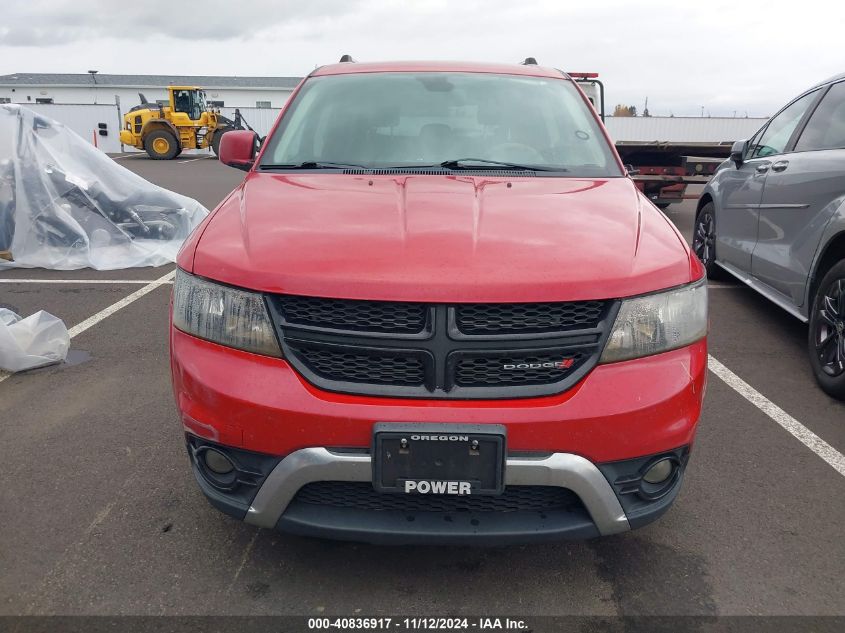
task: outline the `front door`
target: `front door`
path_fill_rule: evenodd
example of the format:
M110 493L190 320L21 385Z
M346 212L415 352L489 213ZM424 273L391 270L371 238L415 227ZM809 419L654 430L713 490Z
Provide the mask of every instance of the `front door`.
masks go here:
M845 82L840 82L829 89L815 109L790 151L774 157L766 180L759 212L758 240L752 258L752 274L763 282L788 296L797 307L803 305L808 277L824 229L845 195Z
M730 166L720 175L719 182L721 206L717 212L717 240L716 251L719 261L730 264L744 272L751 272L751 257L757 238L758 210L770 161L764 158L749 158L738 166ZM754 147L753 138L748 147ZM751 156L750 149L747 155Z
M779 159L786 149L805 114L821 92L816 90L795 100L771 119L766 126L750 140L745 160L738 168L731 169L720 178L722 207L719 211L717 219L717 253L720 259L744 272L752 272L752 255L758 240L759 214L766 182L774 161Z

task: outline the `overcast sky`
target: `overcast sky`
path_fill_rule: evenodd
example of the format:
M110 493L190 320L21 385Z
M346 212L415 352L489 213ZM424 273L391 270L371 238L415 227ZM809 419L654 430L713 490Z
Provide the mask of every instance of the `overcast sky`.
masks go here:
M184 3L171 0L116 1L112 0L4 0L0 28L0 74L19 72L85 72L90 69L119 74L305 75L316 66L337 61L343 52L359 60L450 59L516 62L531 54L542 64L570 71L598 71L607 88L608 110L616 103L633 104L641 112L646 96L652 115L700 115L701 109L715 116L767 116L806 87L845 70L845 6L840 1L712 0L569 1L429 0L419 2L386 0L196 0Z

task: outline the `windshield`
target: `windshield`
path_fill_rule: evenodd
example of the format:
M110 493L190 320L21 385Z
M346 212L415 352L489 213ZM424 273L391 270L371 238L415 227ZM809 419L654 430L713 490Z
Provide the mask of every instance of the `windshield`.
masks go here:
M194 120L199 119L204 111L206 111L205 96L204 92L196 90L174 90L173 96L174 100L174 108L176 112L182 112L188 114L189 118Z
M326 165L373 168L434 166L445 162L460 168L496 169L487 161L537 167L571 176L621 176L621 172L593 115L570 80L480 73L404 73L388 72L317 77L308 79L287 111L262 158L262 168Z

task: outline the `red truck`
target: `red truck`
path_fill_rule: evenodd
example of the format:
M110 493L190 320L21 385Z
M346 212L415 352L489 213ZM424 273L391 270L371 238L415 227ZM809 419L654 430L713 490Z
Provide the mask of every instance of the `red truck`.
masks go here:
M253 525L306 535L381 543L453 543L490 544L610 535L645 525L666 512L678 494L695 435L705 389L707 300L703 268L675 228L634 185L586 96L568 74L535 65L428 62L362 64L347 62L316 69L298 86L257 155L255 133L233 130L222 139L220 161L248 172L244 180L189 238L179 254L170 335L173 386L194 476L213 506Z

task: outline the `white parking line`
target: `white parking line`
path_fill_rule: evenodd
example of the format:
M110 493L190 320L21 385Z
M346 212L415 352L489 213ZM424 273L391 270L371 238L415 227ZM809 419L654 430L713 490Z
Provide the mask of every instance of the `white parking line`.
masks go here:
M127 306L162 285L169 283L175 275L176 270L170 272L158 279L149 283L143 287L112 305L107 307L85 320L69 329L69 333L71 338L75 337L114 313Z
M183 164L212 158L211 156L203 156L201 157L192 159L182 160L177 161L177 164Z
M724 382L806 446L843 476L845 476L845 456L815 434L756 390L711 355L709 357L709 369Z
M115 280L109 279L50 279L46 278L40 279L32 279L2 278L0 283L8 283L12 284L23 283L68 284L115 284L119 285L134 284L167 283L173 283L172 280L163 282L159 280L123 280L119 279Z
M108 317L159 287L171 283L176 271L174 270L156 280L149 282L145 286L134 292L117 302L107 307L81 322L68 330L71 339L84 332L98 323ZM0 372L0 383L12 374L4 372Z

